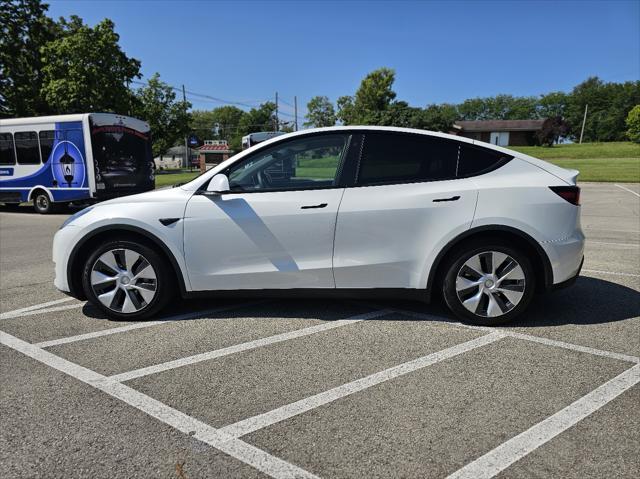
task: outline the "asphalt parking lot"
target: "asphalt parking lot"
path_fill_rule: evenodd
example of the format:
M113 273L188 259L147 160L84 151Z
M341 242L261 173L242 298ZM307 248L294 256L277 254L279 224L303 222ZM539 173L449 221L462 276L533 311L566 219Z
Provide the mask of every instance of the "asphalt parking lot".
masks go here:
M0 469L3 477L356 477L441 477L464 478L499 477L640 477L640 184L582 184L583 227L588 239L583 273L573 287L536 298L527 316L506 328L474 328L455 323L439 304L318 300L247 300L177 301L167 314L152 321L133 323L111 321L87 304L65 297L52 286L51 239L66 215L38 216L27 208L0 212Z

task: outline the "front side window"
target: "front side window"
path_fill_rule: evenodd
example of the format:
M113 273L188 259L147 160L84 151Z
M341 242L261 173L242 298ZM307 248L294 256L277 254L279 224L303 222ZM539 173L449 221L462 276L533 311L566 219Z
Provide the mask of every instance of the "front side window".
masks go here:
M37 164L41 163L40 156L38 138L37 133L33 131L28 132L16 132L14 135L17 159L18 164Z
M432 181L455 178L458 153L458 142L424 135L409 134L386 132L366 132L357 181L361 185L389 184L394 183Z
M227 172L229 179L231 191L262 191L307 189L332 187L336 185L339 166L347 145L347 136L340 134L305 137L288 141L260 151L237 164L231 166Z
M0 133L0 165L15 165L15 155L14 150L13 137L11 133Z

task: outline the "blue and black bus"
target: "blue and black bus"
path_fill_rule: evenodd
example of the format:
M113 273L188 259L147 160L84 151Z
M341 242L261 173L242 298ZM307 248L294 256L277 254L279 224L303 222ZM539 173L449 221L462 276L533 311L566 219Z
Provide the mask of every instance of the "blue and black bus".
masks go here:
M151 146L150 127L146 122L133 118L114 114L90 113L0 120L0 203L13 204L31 202L38 213L49 213L57 203L97 201L152 190L155 186L154 168Z

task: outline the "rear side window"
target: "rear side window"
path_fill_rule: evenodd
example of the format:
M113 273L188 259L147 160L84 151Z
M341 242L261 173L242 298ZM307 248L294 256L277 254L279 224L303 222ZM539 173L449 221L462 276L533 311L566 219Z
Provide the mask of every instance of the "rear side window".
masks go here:
M51 130L39 131L40 149L43 164L47 162L52 151L55 138L55 131Z
M40 156L37 132L16 132L14 135L17 159L18 164L40 164Z
M499 167L513 158L512 156L493 150L468 144L460 143L460 154L457 171L457 177L465 177L478 175Z
M0 133L0 165L15 165L15 155L14 150L13 137L11 133Z
M429 181L451 179L455 178L458 155L458 142L440 138L420 135L383 132L366 132L358 175L358 184L364 185Z

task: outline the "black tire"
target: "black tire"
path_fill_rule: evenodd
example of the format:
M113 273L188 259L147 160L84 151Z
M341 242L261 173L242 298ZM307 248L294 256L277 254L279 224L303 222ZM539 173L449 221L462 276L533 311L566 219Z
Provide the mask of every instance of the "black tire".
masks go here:
M172 269L166 260L154 249L145 244L128 239L109 240L99 245L85 261L82 274L82 283L85 295L90 302L110 317L121 320L139 320L151 318L165 307L175 294L175 280ZM98 298L91 283L91 272L98 259L107 251L125 249L131 250L143 256L155 271L156 283L155 295L151 301L138 311L130 313L124 313L105 306Z
M32 198L33 206L35 211L40 214L48 214L54 211L54 205L45 191L40 191L35 192Z
M442 284L442 291L445 302L454 315L462 321L469 324L490 326L508 323L525 311L533 298L536 280L535 273L530 261L524 253L515 247L510 245L505 241L497 238L469 242L455 249L448 257L444 270L445 275ZM479 306L480 314L472 312L464 306L456 288L456 283L459 273L466 262L475 256L486 252L496 252L505 254L515 260L521 268L524 276L524 291L519 301L510 309L498 316L492 317L481 314L483 309ZM503 312L502 307L509 308L510 301L505 306L504 301L500 307ZM481 294L472 291L466 294Z

